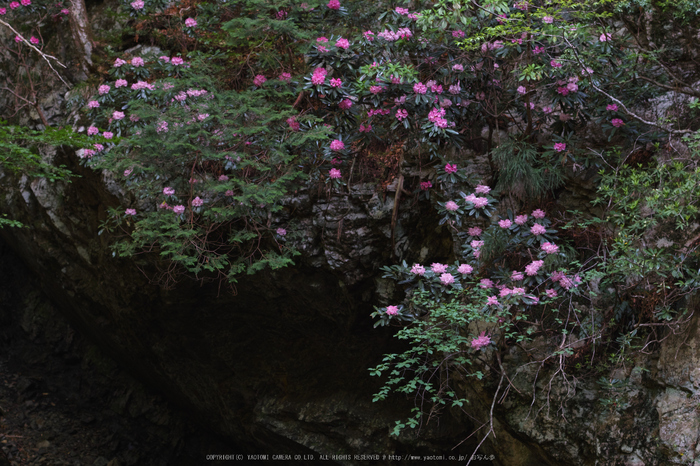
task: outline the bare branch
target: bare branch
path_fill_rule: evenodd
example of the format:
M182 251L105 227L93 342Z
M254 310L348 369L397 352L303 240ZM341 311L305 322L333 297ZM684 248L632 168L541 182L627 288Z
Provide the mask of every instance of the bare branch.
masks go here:
M67 68L55 57L47 54L43 52L28 41L20 34L9 24L1 19L0 23L10 29L15 35L21 39L21 41L41 55L48 65L52 70L66 86L70 86L62 77L56 70L49 59L53 60L59 65L64 68Z
M650 121L648 121L630 110L627 107L623 102L604 91L595 84L591 78L590 83L595 90L609 98L612 101L620 105L625 112L626 113L633 118L645 124L662 130L672 134L692 134L696 131L690 130L677 130L666 127ZM562 37L573 51L580 66L585 70L586 68L579 55L577 50L565 36Z

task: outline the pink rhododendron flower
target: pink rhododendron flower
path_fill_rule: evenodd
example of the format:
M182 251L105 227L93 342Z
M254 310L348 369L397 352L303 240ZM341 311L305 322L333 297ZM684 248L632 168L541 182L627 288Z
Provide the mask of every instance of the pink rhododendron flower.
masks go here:
M144 8L145 4L143 0L137 0L129 4L136 10L140 10Z
M371 93L375 95L380 93L383 91L383 87L381 86L370 86L369 90L370 92Z
M329 175L331 179L337 179L341 178L341 172L339 169L333 168L329 171Z
M125 212L126 216L127 215L133 216L136 215L136 210L134 209L126 209Z
M180 57L172 57L171 62L172 65L177 66L184 64L184 60Z
M351 108L353 103L350 99L345 99L339 103L339 108L341 108L343 110L347 110Z
M461 91L461 87L459 83L459 81L457 84L449 86L448 91L451 95L456 95L460 93Z
M312 75L312 79L311 80L312 84L317 85L323 84L323 81L324 83L327 72L324 68L320 67L315 69Z
M111 132L104 132L103 135L104 138L107 139L112 139L113 137L113 133Z
M497 296L491 296L487 298L487 305L492 305L496 306L499 305L498 298Z
M562 66L562 64L555 60L551 60L550 65L554 68L561 68Z
M330 145L330 149L333 151L340 151L344 149L345 147L344 143L341 140L337 139L333 141L332 141Z
M280 236L285 236L287 233L285 229L283 228L278 228L276 231L276 233Z
M451 201L446 202L445 205L445 209L449 211L457 211L459 208L458 204L456 202L449 200Z
M482 332L478 338L473 339L471 343L471 347L475 350L479 350L484 347L490 344L492 342L491 341L490 337L486 336L485 332L486 331Z
M454 164L450 165L449 163L445 165L445 172L448 174L456 173L458 170L456 164Z
M484 246L485 242L482 240L473 240L470 242L470 246L474 249L478 249Z
M20 6L19 2L14 1L9 4L10 9L13 10L20 7Z
M479 286L483 289L488 289L493 288L494 284L492 280L488 279L484 278L486 279L481 279L480 282Z
M539 224L534 224L530 231L533 235L542 235L542 234L546 233L546 228L543 226Z
M471 236L480 236L482 233L482 229L478 227L473 227L468 229L468 234Z
M170 187L165 187L163 190L163 194L167 195L165 196L170 196L174 195L175 191L174 188Z
M327 5L329 9L338 10L340 9L340 4L339 0L330 0L328 4Z
M558 252L558 246L554 244L547 242L546 242L542 244L541 249L548 254L554 254Z
M464 69L463 65L459 64L456 64L452 66L452 71L460 72L464 71Z
M525 288L515 287L511 290L511 294L516 295L524 295L525 293Z
M123 172L123 176L125 177L128 177L133 171L132 169L127 169Z
M515 221L516 224L521 225L525 224L527 221L528 217L525 213L524 215L516 216Z
M342 85L342 80L338 78L335 78L330 80L330 86L335 88L343 86Z
M571 93L575 93L578 92L579 88L577 84L572 82L569 82L566 87Z
M115 83L115 88L117 88L124 87L128 85L127 81L124 79L118 79Z
M542 18L543 23L550 24L552 24L554 19L554 18L550 16L546 16Z
M606 110L611 111L616 111L618 110L618 106L614 103L612 104L607 105Z
M96 108L100 107L100 105L98 101L89 101L87 105L88 108Z
M486 206L489 202L487 198L483 197L478 197L474 199L473 204L476 208L482 208Z
M122 112L118 111L114 111L112 115L112 118L115 120L122 120L125 116L126 115Z
M230 197L234 195L234 191L232 190L228 190L225 192L225 196L228 197Z
M335 46L346 50L349 48L350 44L348 40L346 39L341 38L336 41Z
M503 219L505 220L500 220L498 223L501 228L509 228L513 225L512 224L511 220L507 219Z
M447 271L448 266L443 264L438 263L434 263L432 264L431 265L431 270L436 274L441 274Z
M185 207L182 205L178 205L173 207L173 212L178 215L184 213L185 211Z
M187 18L185 21L185 26L193 28L197 26L197 21L193 18Z
M194 198L191 203L193 207L199 207L203 205L204 201L197 196L197 197Z
M461 30L455 30L457 31L452 31L452 36L455 38L461 38L465 37L465 33Z
M277 78L281 81L286 82L290 82L292 77L290 73L284 72Z
M511 275L511 280L516 281L518 281L523 280L524 276L522 272L514 271L513 271Z
M546 291L546 295L550 298L556 298L558 294L557 294L556 290L552 289L547 289Z
M418 264L415 264L412 266L411 273L414 273L412 274L423 276L425 273L425 269L422 265Z
M623 120L617 118L611 120L611 124L615 127L619 128L625 124Z
M409 12L409 10L405 8L397 7L395 8L395 12L401 15L407 15Z
M430 189L432 187L432 183L430 181L420 182L420 189L425 191Z
M471 265L467 264L462 264L458 267L458 271L459 273L464 275L469 274L473 272L473 268Z
M544 265L544 261L540 260L536 261L534 261L530 264L525 267L525 271L528 276L532 276L537 275L539 268L540 268Z
M253 81L253 84L258 87L262 86L267 80L267 78L263 75L256 75Z
M109 85L100 85L98 89L98 93L101 95L107 94L110 90L111 89Z
M144 60L140 57L134 57L131 61L131 65L135 67L145 66L144 65Z
M535 218L540 219L544 218L546 216L545 212L540 209L537 209L532 212L532 216Z
M40 43L39 39L33 36L30 39L30 43L36 45Z
M31 0L20 0L21 5L25 6L29 6L31 4Z
M91 126L87 128L87 135L91 136L94 135L99 134L99 131L97 127Z
M424 94L427 92L427 88L424 84L420 83L416 83L413 87L414 92L418 94Z
M400 121L408 117L408 113L407 110L403 109L399 109L396 113L396 118Z
M599 37L599 41L604 42L612 40L612 35L608 33L604 33Z
M364 37L369 41L373 41L374 39L375 34L370 30L363 32Z
M542 46L535 46L532 51L533 51L534 54L539 54L545 52L545 48Z
M451 274L447 273L443 273L440 277L440 281L445 285L453 284L455 281L455 279Z
M218 181L220 181L224 182L229 180L229 177L223 174L218 177Z
M520 86L517 88L517 92L522 95L526 94L527 92L527 90L525 86Z
M566 150L566 144L564 143L555 143L554 146L554 150L557 152L561 152L565 150Z
M389 315L397 315L399 311L398 307L396 306L387 306L386 310L386 314Z
M169 131L168 124L166 121L162 121L158 123L156 129L157 133L166 132L168 132Z
M295 117L291 117L286 120L286 121L292 131L299 131L300 127L300 125L298 121L296 121Z
M6 13L6 8L0 8L0 15L5 15Z
M475 193L484 194L488 194L491 190L492 189L488 186L484 185L477 185L475 189Z

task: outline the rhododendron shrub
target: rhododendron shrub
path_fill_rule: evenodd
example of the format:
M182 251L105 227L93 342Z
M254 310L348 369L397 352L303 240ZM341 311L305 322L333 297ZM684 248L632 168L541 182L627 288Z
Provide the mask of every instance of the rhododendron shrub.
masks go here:
M162 60L146 61L145 67L152 80L139 87L139 74L134 70L119 73L129 83L136 81L135 85L118 87L95 97L100 105L87 109L87 116L97 128L109 130L96 137L104 146L104 150L83 160L87 166L120 172L130 170L123 183L134 194L136 210L130 210L134 228L120 223L123 218L120 210L115 210L109 228L121 227L129 236L116 243L115 250L119 255L131 255L143 250L153 251L201 277L226 277L233 282L237 273L252 273L266 266L276 268L289 264L296 251L286 242L281 242L269 222L270 216L280 214L284 194L298 185L305 173L293 169L311 142L327 138L327 129L315 126L314 119L304 118L293 122L306 125L303 135L288 124L292 108L284 103L291 91L286 83L264 84L264 90L254 88L244 92L231 92L218 89L216 83L190 68L173 77ZM267 99L272 91L274 102ZM115 138L104 139L113 132Z

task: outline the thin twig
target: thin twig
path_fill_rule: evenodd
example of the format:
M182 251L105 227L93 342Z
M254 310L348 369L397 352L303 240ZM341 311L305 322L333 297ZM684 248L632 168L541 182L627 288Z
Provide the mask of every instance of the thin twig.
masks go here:
M20 34L9 24L1 19L0 24L2 24L10 29L16 36L20 38L22 42L33 49L42 56L42 58L46 61L48 65L52 70L66 86L70 86L61 76L56 70L53 66L49 60L50 59L54 60L57 64L64 68L67 68L55 57L47 54L43 52L36 47L28 41Z

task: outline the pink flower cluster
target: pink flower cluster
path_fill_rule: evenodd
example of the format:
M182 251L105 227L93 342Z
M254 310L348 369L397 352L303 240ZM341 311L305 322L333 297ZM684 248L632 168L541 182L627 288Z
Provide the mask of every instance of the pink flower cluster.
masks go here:
M482 229L478 227L473 227L468 229L468 234L471 236L480 236L482 233Z
M414 273L412 274L423 276L425 273L425 269L422 265L418 264L415 264L412 266L411 273Z
M534 261L530 264L525 267L525 271L528 276L532 276L537 275L538 272L540 268L544 265L544 261L540 260L536 261Z
M140 10L144 8L145 4L143 0L137 0L129 4L136 10Z
M329 175L331 179L340 179L342 175L340 170L335 168L333 168L329 170Z
M451 200L445 203L445 209L449 211L456 211L459 209L459 205L455 202Z
M432 187L432 183L430 181L420 182L420 189L425 191L430 189Z
M346 39L341 38L336 41L335 46L342 49L346 50L349 48L350 44L348 40Z
M414 92L418 94L425 94L427 91L427 87L423 84L419 82L420 83L416 83L413 87Z
M546 228L540 224L535 223L531 228L530 231L532 234L538 236L543 234L546 233Z
M396 306L387 306L386 310L386 314L389 315L397 315L399 311L399 308Z
M489 204L488 198L484 197L478 197L473 193L468 195L464 196L465 201L469 202L473 204L475 208L482 208Z
M290 73L285 72L281 74L280 75L278 78L280 81L287 82L287 83L290 82L292 77Z
M387 115L391 112L390 111L389 109L373 109L369 110L367 115L369 119L375 115Z
M300 127L300 125L298 121L297 122L295 117L291 117L286 120L289 126L291 131L299 131Z
M558 246L554 244L547 242L546 242L541 245L541 248L545 253L550 254L554 254L558 252Z
M454 283L455 279L451 274L447 273L442 273L440 276L440 281L445 285L449 285Z
M554 146L554 150L557 152L561 152L565 150L566 150L566 144L564 143L555 143Z
M445 165L445 172L448 174L456 173L458 170L456 164L454 164L450 165L449 163Z
M352 101L349 99L344 99L338 104L339 108L343 110L347 110L351 108L352 106ZM313 82L313 77L312 80Z
M440 128L444 128L448 127L449 123L444 117L446 113L445 108L433 108L428 115L428 120L432 122L435 126Z
M333 151L340 151L344 149L345 147L344 143L341 140L337 139L332 141L330 145L330 149Z
M328 4L327 5L329 9L335 10L339 10L340 8L340 4L339 0L330 0Z
M370 30L363 32L364 37L370 42L374 40L374 38L375 34Z
M437 274L441 274L446 272L448 267L447 265L439 263L435 263L431 264L431 269L433 273Z
M410 39L413 35L410 29L406 28L400 28L396 31L392 31L387 29L377 34L380 37L387 41L391 42L395 41L399 39Z
M485 331L480 334L480 336L472 340L471 345L472 349L479 350L484 347L490 344L491 340L489 336L486 336Z
M471 265L467 264L462 264L458 267L458 271L459 273L464 275L469 274L473 272L473 268Z
M612 104L607 105L606 110L611 111L616 111L618 110L618 106L614 103Z
M261 87L267 80L267 78L263 75L259 74L261 75L256 75L253 81L253 84L258 87Z
M618 128L624 125L625 124L623 120L617 118L611 120L611 124L615 127Z
M400 121L408 117L408 113L407 110L403 109L399 109L396 113L396 118Z
M314 70L311 81L313 85L320 85L324 83L326 78L327 72L325 68L319 67Z
M498 221L499 227L506 229L511 227L512 225L512 221L508 219L505 219L503 220Z
M126 87L128 84L126 80L124 79L117 79L115 83L115 88Z

